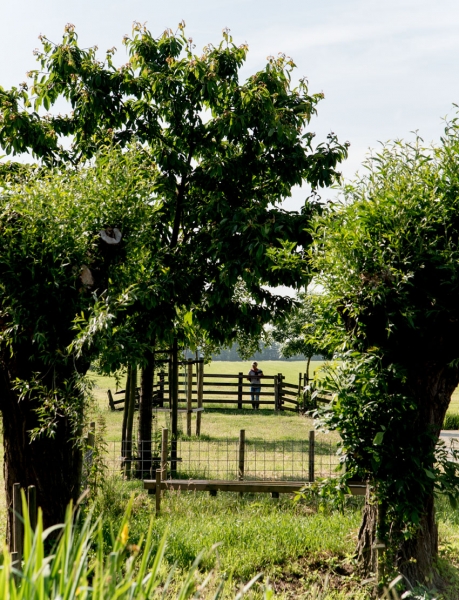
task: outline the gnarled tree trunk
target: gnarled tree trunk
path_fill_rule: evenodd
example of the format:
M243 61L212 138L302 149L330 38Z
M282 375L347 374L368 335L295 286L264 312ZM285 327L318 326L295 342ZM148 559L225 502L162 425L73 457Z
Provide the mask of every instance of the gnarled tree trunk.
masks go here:
M4 470L6 497L8 512L7 541L11 548L12 540L12 492L14 483L18 483L24 488L35 484L37 491L37 503L43 512L44 527L63 522L67 505L71 501L76 502L80 493L82 454L77 442L74 429L67 416L56 416L55 432L52 437L44 434L32 442L30 433L39 423L36 411L40 402L31 394L26 398L20 399L13 387L14 373L4 368L0 373L0 397L3 420Z
M415 535L409 539L401 541L399 533L404 523L389 523L380 515L381 507L377 500L377 489L375 495L367 493L363 516L358 538L357 555L362 572L367 576L377 573L377 545L381 540L390 551L385 556L391 559L390 567L401 573L413 584L434 582L438 577L435 564L438 556L438 532L435 515L434 490L432 481L431 490L425 493L424 510ZM459 369L426 361L420 361L411 366L407 380L407 392L417 400L417 418L411 425L424 440L431 440L432 447L419 449L420 457L429 453L438 439L452 394L459 382ZM425 468L433 467L433 464L422 464ZM398 498L393 498L389 501L395 504Z
M150 476L152 453L152 417L153 387L154 369L155 365L153 352L148 352L145 358L147 362L142 370L140 390L139 409L138 440L138 446L139 458L137 470L138 476L141 478Z

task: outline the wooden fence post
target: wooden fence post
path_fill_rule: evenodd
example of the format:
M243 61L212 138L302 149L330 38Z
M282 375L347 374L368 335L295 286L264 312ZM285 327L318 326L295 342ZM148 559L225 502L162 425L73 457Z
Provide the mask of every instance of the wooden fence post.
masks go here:
M198 365L197 390L197 408L201 409L203 405L203 386L204 368L204 364L202 360ZM202 416L200 410L198 410L196 420L196 436L200 437L201 433L201 420Z
M188 368L187 373L187 436L191 438L192 432L191 433L192 420L192 398L193 376L193 360L189 358L187 368Z
M177 467L177 449L178 427L178 347L177 338L174 338L171 356L171 378L169 382L170 396L171 420L171 470L173 477Z
M126 447L127 445L126 440L126 436L128 416L129 409L130 387L131 369L128 365L127 373L125 389L125 398L123 414L122 431L122 437L121 452L122 460L121 467L124 468L124 460L126 456Z
M21 487L19 483L15 483L13 486L13 537L14 551L16 554L17 563L16 568L20 568L22 559L23 543L23 533L22 512Z
M29 485L27 491L28 508L29 518L30 524L32 531L35 531L37 522L37 506L36 487L33 485Z
M274 399L275 411L277 412L279 409L279 395L278 380L278 376L274 376Z
M168 431L167 427L162 429L161 450L161 462L162 480L167 479L168 455Z
M164 398L165 378L165 373L166 372L162 371L159 374L159 394L158 399L159 407L163 407L164 405Z
M300 397L301 395L303 386L302 385L303 377L302 373L299 373L298 391L298 396Z
M243 373L239 371L238 384L238 409L242 409L243 407L242 401L243 399Z
M115 406L113 397L112 393L110 389L107 389L107 393L109 405L109 407L111 411L115 411Z
M282 410L283 400L283 387L282 385L283 377L282 373L279 373L277 377L278 381L278 410Z
M244 479L245 463L245 430L240 430L239 441L239 451L238 480L242 481Z
M157 469L156 472L156 487L155 491L156 509L156 517L160 516L161 494L161 489L162 473L161 469Z
M315 431L312 429L309 433L309 482L314 482L315 478Z

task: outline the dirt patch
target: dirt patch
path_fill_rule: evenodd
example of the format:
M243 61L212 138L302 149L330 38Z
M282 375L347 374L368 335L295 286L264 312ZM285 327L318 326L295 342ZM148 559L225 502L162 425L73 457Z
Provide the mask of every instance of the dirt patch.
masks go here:
M361 599L370 598L370 591L361 584L355 571L355 567L348 558L325 553L320 553L309 557L299 557L294 563L277 566L270 575L270 582L277 596L287 599L297 599L315 597L320 597L319 592L329 591L340 592L344 595L352 592L354 597ZM312 596L315 591L317 595Z

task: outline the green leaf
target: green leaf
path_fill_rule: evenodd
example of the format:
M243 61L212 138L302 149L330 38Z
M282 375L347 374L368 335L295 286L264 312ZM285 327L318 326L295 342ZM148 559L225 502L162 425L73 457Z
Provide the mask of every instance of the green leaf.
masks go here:
M381 431L377 433L373 440L373 444L375 445L379 445L382 444L383 439L385 431Z

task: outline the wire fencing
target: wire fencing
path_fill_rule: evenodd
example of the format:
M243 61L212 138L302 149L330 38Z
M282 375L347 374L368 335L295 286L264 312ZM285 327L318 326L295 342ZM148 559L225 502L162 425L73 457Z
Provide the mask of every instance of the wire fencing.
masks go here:
M276 441L237 439L220 439L212 440L196 438L180 438L176 441L169 442L166 452L167 456L167 478L180 479L224 480L231 481L241 479L271 481L312 481L316 478L330 477L336 474L339 463L339 458L336 453L336 443L325 435L313 432L309 440L297 441L290 440ZM153 442L132 442L131 453L117 441L105 443L104 463L107 471L112 475L129 476L145 479L154 478L155 470L161 468L161 440L156 437ZM126 455L131 457L127 465Z

